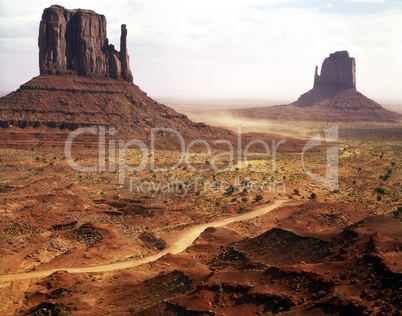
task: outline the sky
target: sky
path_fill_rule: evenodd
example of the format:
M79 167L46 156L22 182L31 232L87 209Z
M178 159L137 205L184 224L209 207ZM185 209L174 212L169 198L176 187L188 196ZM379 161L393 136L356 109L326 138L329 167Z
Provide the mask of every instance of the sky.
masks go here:
M120 25L126 23L128 31L128 47L134 82L151 97L160 97L207 99L252 99L295 100L303 93L312 88L315 65L321 66L323 60L331 53L341 50L348 50L351 56L356 58L357 90L375 100L402 100L402 0L340 0L336 1L298 0L119 0L112 1L100 0L58 0L58 4L70 9L76 8L91 9L107 17L109 42L119 49ZM38 29L43 10L56 2L46 0L30 1L16 0L10 1L0 0L0 91L7 92L14 90L39 73L38 60Z

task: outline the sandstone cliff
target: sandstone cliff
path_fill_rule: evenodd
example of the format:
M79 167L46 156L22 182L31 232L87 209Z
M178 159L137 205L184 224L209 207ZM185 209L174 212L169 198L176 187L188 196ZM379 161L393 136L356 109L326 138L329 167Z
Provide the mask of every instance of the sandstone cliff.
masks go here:
M314 84L314 88L323 87L328 87L335 88L339 90L354 89L356 88L355 65L355 58L349 57L349 53L346 51L340 51L333 53L328 57L324 60L321 69L321 75L318 75L318 67L316 67L315 77Z
M113 45L108 43L106 27L106 17L89 10L69 10L57 5L54 5L44 10L39 28L39 66L41 74L74 75L105 78L122 79L131 82L134 80L130 69L129 58L127 50L127 30L125 25L122 25L122 29L120 47L120 52L116 51Z
M339 51L331 54L324 60L321 69L321 75L318 74L318 67L316 66L314 78L314 84L313 89L300 96L298 100L293 103L293 105L301 107L309 106L323 102L327 105L334 107L342 107L342 104L338 102L335 104L330 100L338 100L337 94L350 90L349 94L354 95L355 102L357 100L355 92L356 92L356 81L355 68L356 64L354 58L350 57L348 51ZM361 94L359 94L362 99L355 104L359 107L359 103L364 104L365 108L369 104L375 108L381 107L379 104L367 98ZM342 97L342 102L347 101Z

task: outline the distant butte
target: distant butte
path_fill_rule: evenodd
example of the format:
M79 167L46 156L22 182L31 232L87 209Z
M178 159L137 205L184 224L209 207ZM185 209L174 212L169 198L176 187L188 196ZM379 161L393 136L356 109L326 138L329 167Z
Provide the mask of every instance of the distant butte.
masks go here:
M316 66L314 78L314 84L313 89L302 95L292 104L296 106L303 107L317 105L322 105L331 109L353 109L357 110L364 109L382 109L381 105L366 97L356 90L356 67L355 58L349 56L348 51L339 51L331 54L324 60L321 69L321 75L318 74L318 66Z
M350 56L347 51L337 51L324 59L321 69L321 74L318 74L318 67L316 66L314 77L314 84L311 90L301 95L299 99L291 104L285 105L234 110L234 114L250 118L289 121L317 121L340 122L396 122L402 119L402 115L395 113L384 108L379 104L365 96L356 90L356 63L354 58Z

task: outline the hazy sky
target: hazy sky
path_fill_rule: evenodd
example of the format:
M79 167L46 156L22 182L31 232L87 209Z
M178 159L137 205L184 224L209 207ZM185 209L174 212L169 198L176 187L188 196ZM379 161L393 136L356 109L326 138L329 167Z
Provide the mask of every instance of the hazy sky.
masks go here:
M298 1L284 0L120 0L72 1L58 0L57 3L66 7L91 9L107 16L109 41L119 50L120 25L126 23L128 30L128 45L134 81L152 97L237 98L294 99L312 87L315 64L321 66L323 59L333 52L339 50L348 50L351 56L356 58L357 68L357 89L374 100L391 99L402 100L402 0L350 0L328 1L302 0ZM53 5L54 1L0 0L0 91L11 91L38 74L38 49L37 42L39 21L44 8Z

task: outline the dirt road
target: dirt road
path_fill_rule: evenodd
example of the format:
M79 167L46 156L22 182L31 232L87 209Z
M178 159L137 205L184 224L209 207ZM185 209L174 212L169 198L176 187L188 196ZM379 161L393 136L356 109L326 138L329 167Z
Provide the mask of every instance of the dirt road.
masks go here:
M105 265L76 268L62 268L22 273L4 275L0 275L0 283L22 280L46 277L55 272L62 270L67 271L70 273L84 273L105 272L123 269L136 267L143 264L155 261L168 253L175 254L181 253L183 251L192 244L197 237L208 227L221 227L237 221L242 221L254 218L265 214L280 206L287 201L284 200L278 200L270 204L254 211L219 220L209 223L201 224L184 230L172 244L170 247L161 252L141 259L137 259Z

